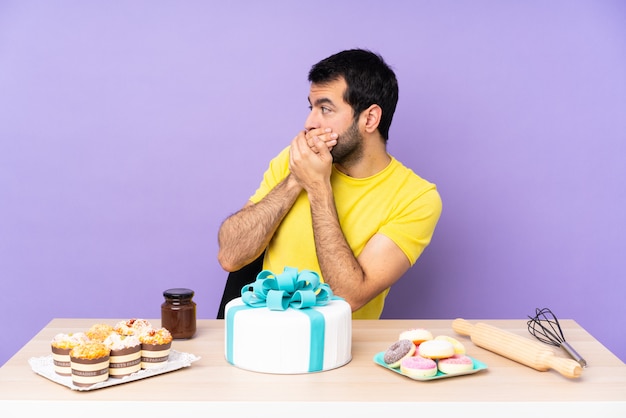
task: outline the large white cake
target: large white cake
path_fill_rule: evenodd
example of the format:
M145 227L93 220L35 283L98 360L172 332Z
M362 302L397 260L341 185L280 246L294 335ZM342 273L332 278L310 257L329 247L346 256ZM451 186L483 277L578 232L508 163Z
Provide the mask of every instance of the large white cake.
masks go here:
M351 359L352 317L350 305L342 299L334 296L328 284L323 283L316 272L308 270L299 271L292 267L286 267L279 275L265 269L257 275L256 281L242 288L242 297L230 301L225 308L225 356L228 362L240 368L258 372L285 374L311 373L333 369L347 364Z
M257 372L281 374L296 374L316 372L329 370L343 366L351 360L352 320L350 305L342 299L332 299L325 305L300 309L288 308L284 310L271 310L266 307L249 307L240 297L227 304L225 310L225 352L227 361L240 368Z
M310 373L334 369L350 362L352 355L352 312L348 303L341 299L333 299L327 305L301 309L290 308L283 311L270 310L266 307L252 308L246 305L240 297L227 303L225 313L225 341L226 361L240 368L257 372L285 374Z

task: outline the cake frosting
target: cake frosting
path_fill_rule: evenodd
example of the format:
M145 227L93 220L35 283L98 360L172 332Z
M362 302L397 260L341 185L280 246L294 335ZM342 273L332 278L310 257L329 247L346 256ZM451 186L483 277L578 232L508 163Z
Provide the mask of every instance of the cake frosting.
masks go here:
M242 288L242 296L231 301L225 306L225 357L230 364L251 371L280 374L299 374L331 370L347 364L351 359L352 321L350 305L341 298L334 297L328 285L320 282L319 276L311 271L300 271L289 267L279 276L266 270L260 273L255 283Z
M139 336L152 329L152 326L150 322L144 319L137 319L133 318L126 321L121 321L114 325L114 329L118 334L125 335L134 335Z
M51 345L56 348L63 349L70 349L89 340L85 333L81 332L76 333L69 333L67 334L63 333L59 333L54 336L51 342Z
M99 323L91 326L85 333L90 340L95 341L103 342L111 333L115 332L113 326L106 324Z

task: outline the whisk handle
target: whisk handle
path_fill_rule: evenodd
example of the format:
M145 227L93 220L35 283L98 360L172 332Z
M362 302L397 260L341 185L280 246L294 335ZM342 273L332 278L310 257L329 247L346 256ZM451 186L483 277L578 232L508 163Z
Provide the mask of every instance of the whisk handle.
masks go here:
M561 342L561 347L576 361L583 367L587 367L587 361L583 359L569 343L565 341Z

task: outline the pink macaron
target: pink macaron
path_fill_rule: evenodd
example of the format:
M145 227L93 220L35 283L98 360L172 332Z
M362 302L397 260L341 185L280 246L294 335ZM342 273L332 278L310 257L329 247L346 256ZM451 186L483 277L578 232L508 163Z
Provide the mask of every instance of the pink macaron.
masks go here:
M411 357L407 357L402 360L400 365L400 369L403 374L409 377L416 378L431 377L436 375L438 370L437 368L437 364L434 360L418 356L413 356Z
M459 354L455 354L454 356L447 358L438 360L437 364L439 371L445 374L456 374L465 372L470 371L474 368L472 359L465 355Z

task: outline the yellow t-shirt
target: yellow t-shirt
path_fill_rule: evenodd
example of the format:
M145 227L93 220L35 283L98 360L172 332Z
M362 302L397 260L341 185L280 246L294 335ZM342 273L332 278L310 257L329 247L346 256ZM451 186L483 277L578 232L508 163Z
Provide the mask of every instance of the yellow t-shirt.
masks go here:
M371 177L358 179L347 176L333 167L331 183L340 225L347 242L357 258L373 234L381 233L393 240L406 255L412 266L430 242L442 208L440 197L435 185L423 179L391 156L391 162L385 169ZM323 279L316 254L309 202L304 190L285 217L271 241L265 255L263 268L280 274L286 266L316 271ZM289 174L289 146L271 161L260 186L250 200L256 204ZM388 288L352 315L354 319L379 319L389 290Z

